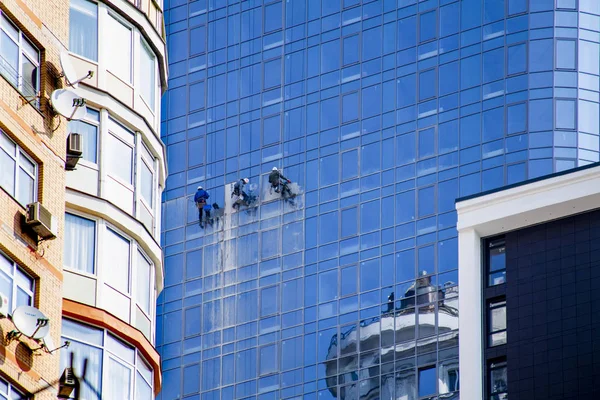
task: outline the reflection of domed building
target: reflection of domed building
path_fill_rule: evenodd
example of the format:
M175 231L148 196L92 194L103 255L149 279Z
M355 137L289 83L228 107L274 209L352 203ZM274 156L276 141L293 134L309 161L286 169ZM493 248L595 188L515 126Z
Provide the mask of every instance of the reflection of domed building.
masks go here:
M341 400L375 399L388 400L409 400L419 398L419 371L434 366L437 358L437 391L439 398L450 399L458 398L458 374L458 290L454 283L448 283L442 288L432 285L430 275L419 279L406 290L402 298L394 302L394 292L388 297L389 303L385 311L380 316L361 321L359 327L353 326L340 328L340 334L332 337L328 351L326 365L327 383L330 393Z

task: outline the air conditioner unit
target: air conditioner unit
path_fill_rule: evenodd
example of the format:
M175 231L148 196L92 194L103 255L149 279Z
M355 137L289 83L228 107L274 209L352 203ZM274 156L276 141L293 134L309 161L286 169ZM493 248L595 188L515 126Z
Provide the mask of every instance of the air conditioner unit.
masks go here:
M67 152L67 160L65 166L66 170L74 170L79 160L82 156L83 152L83 138L81 134L75 133L70 133L67 139L66 154Z
M63 372L59 380L59 388L57 398L64 399L69 399L74 389L78 386L77 379L74 374L73 369L67 366Z
M56 238L55 220L49 211L42 206L38 201L27 205L27 209L26 224L37 233L37 235L43 239L52 239Z
M8 297L4 294L0 292L0 317L6 317L8 316L10 312L9 307L9 301Z

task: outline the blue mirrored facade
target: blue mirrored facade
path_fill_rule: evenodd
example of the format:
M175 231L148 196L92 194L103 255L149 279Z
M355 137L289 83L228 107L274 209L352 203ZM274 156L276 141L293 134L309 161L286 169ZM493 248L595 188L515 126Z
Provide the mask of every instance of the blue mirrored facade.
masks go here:
M165 253L165 287L158 304L157 346L162 356L164 383L160 399L359 400L458 399L458 269L455 199L599 160L600 1L594 0L287 0L283 1L257 0L165 0L170 70L169 90L163 102L163 139L168 148L169 178L163 201L162 241ZM220 205L231 196L227 185L247 176L260 197L257 209L235 213L226 208L223 223L201 230L192 197L200 183ZM272 197L265 178L275 165L303 190L294 207Z

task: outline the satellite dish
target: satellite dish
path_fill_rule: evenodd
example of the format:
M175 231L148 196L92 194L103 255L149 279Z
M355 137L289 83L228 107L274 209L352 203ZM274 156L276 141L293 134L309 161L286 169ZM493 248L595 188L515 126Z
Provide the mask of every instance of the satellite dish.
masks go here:
M69 53L63 50L60 55L60 63L62 70L62 74L65 78L67 85L74 88L77 88L79 82L93 77L94 72L90 70L87 75L81 78L77 77L75 68L73 66L70 59Z
M18 332L30 338L38 340L49 336L50 327L49 320L40 310L30 306L19 306L14 310L12 318L14 326Z
M51 95L51 104L54 110L69 120L79 120L85 117L87 110L85 103L86 103L85 99L80 97L69 89L56 89Z
M62 51L60 55L60 64L63 72L62 72L69 86L76 88L78 83L75 69L72 64L70 60L69 55L66 51Z
M47 350L54 350L55 348L53 341L49 332L42 338L43 344Z

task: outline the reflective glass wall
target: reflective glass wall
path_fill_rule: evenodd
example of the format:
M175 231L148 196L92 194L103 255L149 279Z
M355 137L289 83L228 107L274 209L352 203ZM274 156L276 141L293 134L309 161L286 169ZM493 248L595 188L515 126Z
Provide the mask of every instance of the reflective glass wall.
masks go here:
M163 358L164 381L161 399L341 399L445 399L458 397L458 289L455 199L599 160L599 81L600 3L595 0L340 0L198 0L165 0L170 68L169 90L163 103L163 139L168 146L169 178L163 201L163 231L166 277L158 308L157 344ZM201 230L192 197L199 183L222 206L231 197L227 185L247 176L260 199L256 210L233 213L227 207L222 223ZM303 191L294 207L272 197L265 177L275 165Z

